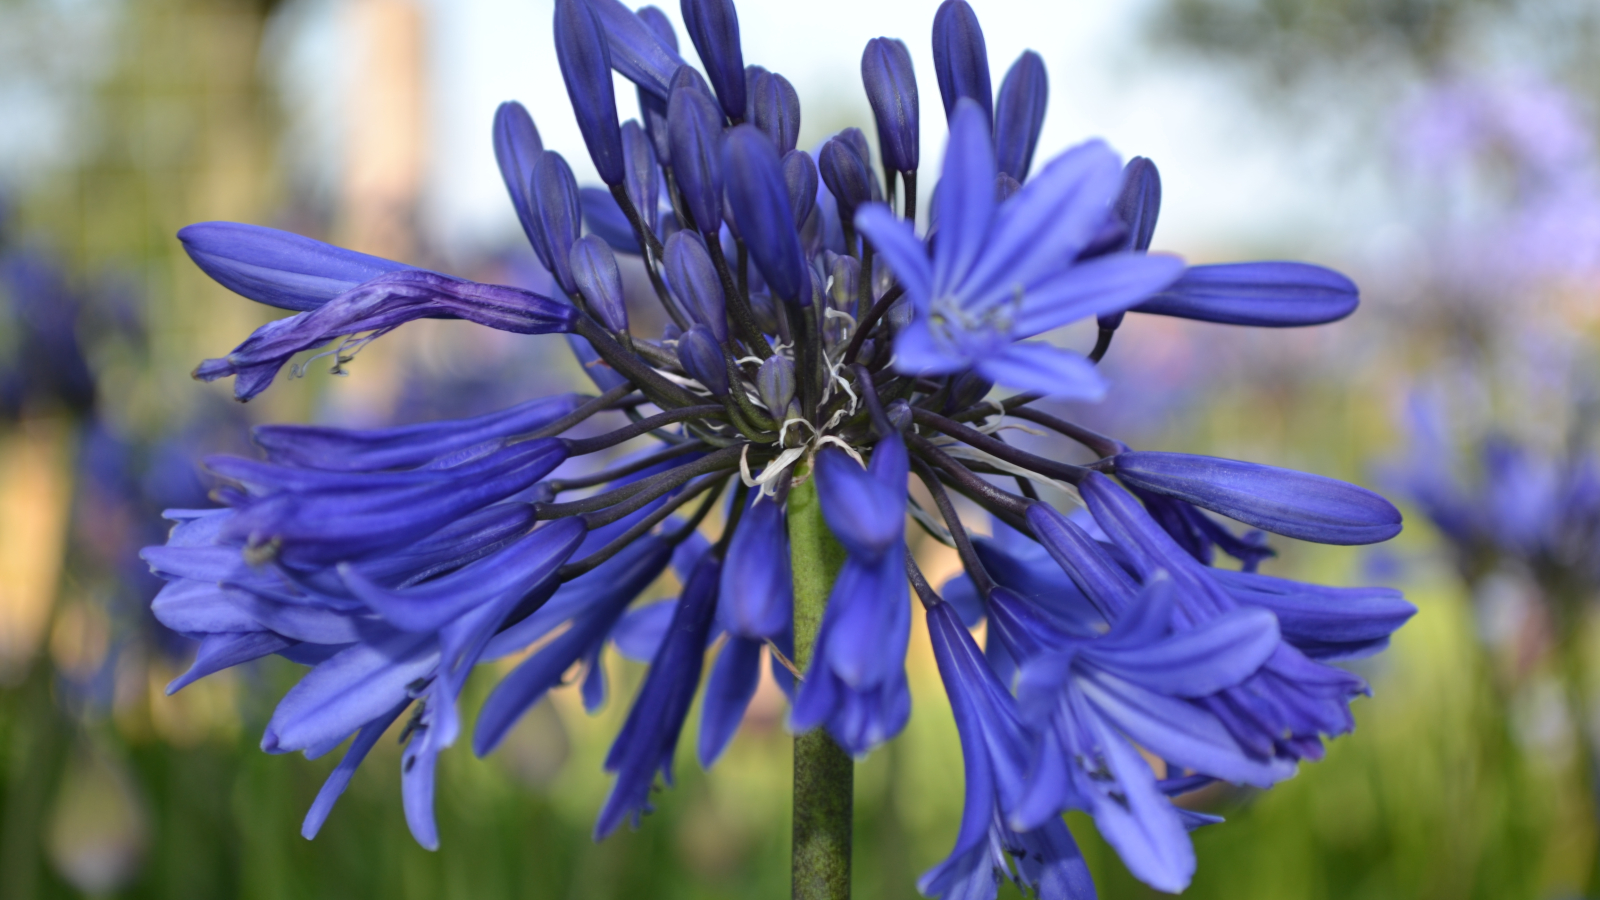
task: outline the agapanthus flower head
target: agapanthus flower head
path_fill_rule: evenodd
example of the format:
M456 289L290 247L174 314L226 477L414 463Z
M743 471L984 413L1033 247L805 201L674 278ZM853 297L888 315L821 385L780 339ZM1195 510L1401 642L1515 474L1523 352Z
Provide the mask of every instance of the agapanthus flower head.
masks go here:
M634 14L615 0L560 0L555 41L584 138L607 187L581 187L520 106L502 106L491 133L513 205L556 295L482 284L252 226L208 223L182 233L192 257L221 283L252 299L293 311L196 373L207 380L234 375L241 400L259 394L297 353L331 345L343 366L358 347L415 318L451 317L522 334L559 334L601 393L540 398L489 415L369 431L320 426L263 426L257 437L266 459L211 458L220 509L174 510L171 540L145 557L169 583L153 605L164 622L202 641L194 667L173 686L272 653L313 667L274 714L262 746L318 754L351 743L305 822L314 834L380 732L412 708L402 766L407 819L420 843L434 846L432 766L461 728L456 698L473 665L538 646L493 688L472 730L475 751L491 753L523 713L574 670L590 711L606 703L606 648L650 667L604 766L617 777L595 829L600 837L650 811L658 776L669 783L688 713L703 696L696 755L709 768L733 739L766 664L793 701L789 722L860 758L902 731L911 712L906 663L917 589L966 754L967 808L952 856L920 884L932 896L990 898L1003 877L1049 898L1090 897L1093 885L1060 814L1086 809L1138 876L1162 890L1181 890L1196 866L1184 830L1208 820L1167 800L1211 778L1267 786L1351 726L1347 703L1367 685L1326 662L1376 652L1413 611L1394 591L1314 586L1256 572L1272 554L1264 532L1333 544L1378 542L1399 531L1399 514L1375 493L1330 479L1229 460L1137 450L1037 408L1039 399L1097 397L1113 319L1131 311L1284 327L1339 317L1356 305L1355 287L1336 273L1292 262L1189 268L1176 256L1148 253L1161 193L1154 167L1093 140L1035 163L1048 83L1040 57L1024 53L992 98L982 35L970 6L950 0L935 19L935 57L950 127L927 229L917 229L918 91L906 44L890 37L868 43L861 72L879 136L878 161L857 127L799 151L800 93L781 75L744 62L736 11L728 0L683 0L685 19L706 76L683 63L672 28L653 7ZM916 567L908 518L956 548L967 574L940 599ZM1082 467L1024 451L995 435L1012 418L1084 445L1097 461ZM1100 344L1085 356L1040 338L1060 324L1101 316ZM611 69L637 84L641 122L618 123ZM950 494L964 495L994 517L993 537L973 537ZM1039 484L1082 495L1089 512L1072 518L1039 500ZM637 604L670 568L675 599ZM640 326L651 302L671 321L658 333ZM648 275L648 293L619 276L632 264ZM1244 572L1212 566L1216 551L1242 560ZM988 617L986 648L967 631Z

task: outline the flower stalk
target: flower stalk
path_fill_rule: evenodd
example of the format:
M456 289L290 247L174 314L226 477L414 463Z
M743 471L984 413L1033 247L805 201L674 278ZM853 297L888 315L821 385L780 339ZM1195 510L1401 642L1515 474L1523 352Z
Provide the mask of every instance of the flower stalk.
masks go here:
M853 761L824 729L816 729L794 736L792 895L795 900L841 900L850 896L853 789ZM828 596L844 560L844 550L824 523L814 479L808 478L793 488L788 501L788 522L794 590L795 664L801 672L809 670Z

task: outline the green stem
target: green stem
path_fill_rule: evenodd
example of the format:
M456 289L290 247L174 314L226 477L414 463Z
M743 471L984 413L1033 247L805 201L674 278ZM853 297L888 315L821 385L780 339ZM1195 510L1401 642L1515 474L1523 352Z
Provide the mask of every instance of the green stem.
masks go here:
M821 727L794 737L792 896L796 900L846 900L850 897L853 784L853 761ZM793 489L788 498L788 519L794 590L795 663L802 672L807 670L813 654L827 598L845 556L823 520L814 480L808 479Z

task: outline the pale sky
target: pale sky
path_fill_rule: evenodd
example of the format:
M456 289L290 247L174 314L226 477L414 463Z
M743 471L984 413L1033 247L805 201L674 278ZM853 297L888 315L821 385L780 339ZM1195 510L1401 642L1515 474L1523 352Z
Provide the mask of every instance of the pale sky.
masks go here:
M1372 216L1373 186L1357 179L1333 185L1314 148L1289 146L1283 135L1264 132L1248 104L1226 80L1159 60L1139 39L1138 30L1149 0L1024 2L973 1L986 35L994 87L1020 52L1032 48L1044 58L1050 74L1050 103L1036 163L1090 136L1104 137L1124 156L1143 154L1157 161L1163 174L1165 202L1157 246L1200 255L1226 253L1240 245L1292 249L1343 230L1343 223ZM427 0L434 19L434 135L429 223L444 246L511 233L516 225L494 164L489 135L493 112L501 100L519 99L533 114L547 148L561 150L584 183L596 181L561 83L550 32L552 0ZM859 58L866 40L883 34L904 39L912 52L920 87L923 170L936 169L944 144L945 122L932 62L929 34L937 0L813 0L805 3L745 0L739 6L745 60L786 75L800 94L803 113L802 149L840 127L854 124L874 133L859 76ZM699 62L682 27L676 1L659 4L679 26L681 49L689 63ZM619 78L619 105L625 117L635 114L632 88Z

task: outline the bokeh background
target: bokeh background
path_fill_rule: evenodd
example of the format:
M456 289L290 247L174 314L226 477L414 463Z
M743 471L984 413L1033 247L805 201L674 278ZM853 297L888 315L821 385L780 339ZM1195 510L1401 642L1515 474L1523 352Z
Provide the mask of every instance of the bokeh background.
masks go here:
M229 219L283 227L366 251L490 281L539 278L494 166L488 126L500 100L520 99L585 182L594 180L555 68L548 0L0 0L0 898L96 896L182 898L786 897L789 744L780 694L766 685L727 755L709 775L682 753L678 782L640 829L594 845L588 834L609 782L599 766L641 667L612 658L613 702L591 719L570 687L538 706L488 761L459 746L440 761L440 852L416 848L402 824L395 742L374 752L315 843L298 837L299 821L334 760L267 756L256 749L261 727L296 668L277 658L162 695L193 649L147 613L155 587L136 550L162 540L161 508L205 503L198 457L248 447L248 424L283 420L373 424L471 414L583 382L557 338L523 338L452 323L418 322L370 347L340 379L318 364L244 408L187 375L271 315L206 280L172 236L191 221ZM1139 447L1210 453L1317 471L1381 489L1404 506L1408 528L1393 545L1365 550L1281 544L1265 572L1334 583L1398 585L1421 610L1384 655L1356 664L1375 694L1357 703L1358 730L1272 792L1210 792L1197 801L1229 822L1195 834L1201 867L1189 895L1210 898L1548 898L1585 896L1596 884L1590 559L1600 515L1589 443L1598 408L1594 339L1600 289L1600 18L1591 0L1146 0L1123 3L976 1L996 76L1026 47L1045 57L1053 87L1041 154L1094 135L1161 165L1166 199L1155 245L1198 261L1291 257L1339 267L1363 285L1363 306L1350 321L1302 332L1254 333L1134 316L1106 360L1115 388L1105 404L1069 411ZM959 745L926 641L912 638L912 726L857 768L856 896L904 897L953 842L961 804ZM925 159L936 160L943 136L928 40L935 0L744 0L745 58L788 76L803 98L802 147L870 116L859 82L859 49L880 33L906 38L922 80ZM1152 896L1128 876L1085 819L1071 818L1106 898ZM948 576L956 564L928 547L927 566ZM1069 328L1058 340L1086 348L1093 335Z

